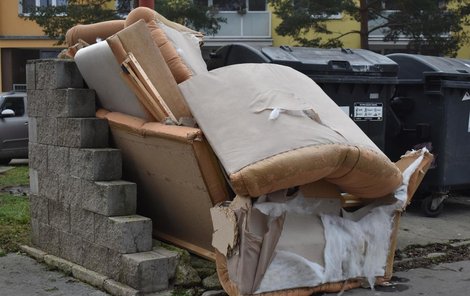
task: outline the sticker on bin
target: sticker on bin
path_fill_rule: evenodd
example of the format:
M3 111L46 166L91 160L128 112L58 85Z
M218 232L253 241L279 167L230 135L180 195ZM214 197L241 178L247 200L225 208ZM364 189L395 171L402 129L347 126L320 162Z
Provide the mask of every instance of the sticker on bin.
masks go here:
M383 119L383 104L381 103L354 103L354 121L382 121Z
M462 100L463 101L465 101L470 100L470 94L467 92L466 92L463 97Z

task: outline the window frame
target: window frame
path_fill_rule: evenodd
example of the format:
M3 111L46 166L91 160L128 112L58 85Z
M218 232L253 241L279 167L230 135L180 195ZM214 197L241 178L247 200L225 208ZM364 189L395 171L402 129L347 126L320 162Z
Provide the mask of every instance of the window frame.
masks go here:
M30 15L30 12L24 12L23 5L23 1L26 1L24 0L19 0L18 3L18 13L19 15L28 16ZM52 2L51 3L51 4L46 6L58 6L57 3L58 1L62 1L60 0L47 0ZM34 0L35 4L35 7L41 7L41 0ZM65 0L66 2L65 6L66 5L69 3L67 2L69 1Z
M243 9L246 11L244 12L264 12L269 11L268 8L268 1L266 0L264 0L265 4L265 10L252 10L254 11L249 10L249 1L251 0L241 0L238 2L243 3L243 1L245 5ZM207 2L208 7L214 6L214 0L206 0ZM239 12L236 10L217 10L220 12L225 12L223 13L232 12Z

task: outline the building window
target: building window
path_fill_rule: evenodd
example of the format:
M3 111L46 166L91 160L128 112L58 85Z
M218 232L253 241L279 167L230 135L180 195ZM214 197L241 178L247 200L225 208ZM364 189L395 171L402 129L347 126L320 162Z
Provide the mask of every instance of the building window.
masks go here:
M214 7L219 11L239 11L243 10L248 11L266 11L266 0L194 0L196 3Z
M39 7L58 6L62 6L67 5L67 0L20 0L19 3L19 13L22 14L27 14L31 13L34 9Z

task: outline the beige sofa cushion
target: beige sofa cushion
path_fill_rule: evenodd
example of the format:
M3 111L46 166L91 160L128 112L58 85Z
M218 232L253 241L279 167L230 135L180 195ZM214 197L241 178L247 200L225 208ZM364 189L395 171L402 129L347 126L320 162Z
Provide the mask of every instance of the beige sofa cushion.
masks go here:
M272 64L241 64L221 68L197 76L179 85L191 110L200 126L229 176L236 193L255 197L270 192L294 186L310 183L324 178L328 181L339 186L341 190L362 197L379 197L394 191L401 182L401 172L373 143L310 78L288 67Z

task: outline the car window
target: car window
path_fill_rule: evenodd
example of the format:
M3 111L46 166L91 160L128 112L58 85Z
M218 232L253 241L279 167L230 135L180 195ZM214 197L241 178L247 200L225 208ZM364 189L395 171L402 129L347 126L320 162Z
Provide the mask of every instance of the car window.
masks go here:
M2 105L1 110L10 109L14 111L15 113L15 117L23 116L25 112L25 108L23 98L21 97L6 97L3 104Z

